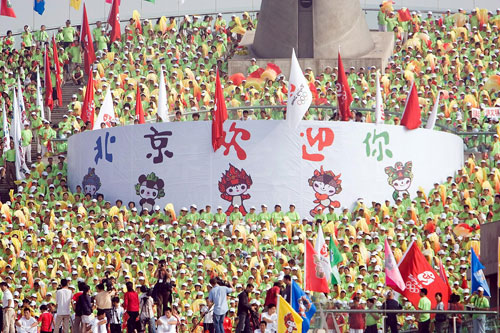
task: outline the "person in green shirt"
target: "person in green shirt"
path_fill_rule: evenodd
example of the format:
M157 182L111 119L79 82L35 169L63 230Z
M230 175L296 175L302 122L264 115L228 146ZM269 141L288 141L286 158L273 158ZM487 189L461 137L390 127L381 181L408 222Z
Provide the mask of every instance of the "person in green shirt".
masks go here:
M30 30L28 25L24 25L24 30L21 37L25 47L27 48L31 48L32 45L33 47L33 36Z
M421 288L420 291L420 297L421 297L418 304L418 310L422 310L427 311L431 310L431 302L427 296L428 292L426 288ZM419 332L430 332L429 328L430 322L430 314L428 313L418 314L418 326Z
M387 30L386 14L381 10L382 4L380 4L379 7L380 7L379 11L377 15L377 20L380 33L381 32L386 32Z
M25 156L25 159L29 165L32 161L31 156L31 144L33 136L33 134L30 128L30 124L27 122L24 123L24 128L21 132L22 146L23 155Z
M46 30L46 26L45 25L41 25L40 30L35 32L34 35L35 42L37 43L37 46L41 46L44 43L48 41L49 37L49 36Z
M239 210L239 205L234 205L234 208L232 212L229 217L229 219L231 222L232 223L236 221L243 221L243 216L241 212Z
M64 48L66 48L70 46L73 42L75 38L76 30L75 28L71 26L71 21L69 20L66 21L66 26L64 27L62 31L63 37L63 44Z
M227 216L223 211L221 206L218 206L217 208L217 212L214 216L215 221L220 225L224 225L226 222Z
M285 214L289 219L292 223L299 223L300 221L300 215L296 212L294 204L290 204L289 209L289 211Z
M376 332L378 331L377 326L378 321L380 318L380 314L372 313L367 313L366 316L366 328L365 332ZM367 306L368 310L375 309L375 299L370 297L367 301Z
M16 180L16 166L15 168L16 152L14 147L14 143L11 139L10 144L10 149L6 151L5 155L6 155L5 159L6 179L7 183L13 185L14 185L14 181Z
M484 295L484 287L478 287L477 291L473 292L473 295L470 300L469 303L473 305L474 309L481 310L487 310L490 306L489 301ZM486 315L482 314L473 314L473 332L485 332Z
M251 59L251 64L248 69L247 71L249 75L250 74L257 70L258 68L259 70L259 67L256 62L256 59L254 58Z

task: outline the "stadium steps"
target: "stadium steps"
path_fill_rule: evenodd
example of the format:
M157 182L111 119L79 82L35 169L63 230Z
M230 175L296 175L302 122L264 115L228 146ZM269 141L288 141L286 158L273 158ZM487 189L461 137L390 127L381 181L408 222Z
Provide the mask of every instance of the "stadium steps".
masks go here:
M62 87L62 100L61 106L54 108L51 113L51 125L56 125L63 120L63 116L67 113L67 105L70 103L72 95L77 93L79 86L71 84L64 84ZM32 145L32 151L31 155L32 157L32 161L36 161L37 150L36 149L36 143L34 140L31 145Z
M67 113L67 105L70 103L72 94L77 94L79 86L71 84L64 84L62 87L62 97L63 101L59 107L55 107L52 111L51 116L51 124L56 125L63 120L63 115ZM31 150L32 162L36 161L37 149L35 139L31 144ZM3 184L0 181L0 197L1 195L1 189Z

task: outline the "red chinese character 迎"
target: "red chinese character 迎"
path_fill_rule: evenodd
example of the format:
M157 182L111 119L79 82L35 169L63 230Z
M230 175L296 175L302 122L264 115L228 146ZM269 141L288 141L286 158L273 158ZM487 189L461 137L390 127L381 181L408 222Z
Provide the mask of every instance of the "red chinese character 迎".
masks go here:
M332 145L334 140L334 132L329 128L318 128L318 133L313 138L312 133L312 128L308 128L306 131L307 139L309 146L312 147L317 143L318 144L317 149L318 151L322 151L324 148ZM306 160L312 161L319 162L324 160L324 155L317 153L308 153L307 148L304 143L302 146L302 158ZM299 134L303 137L304 133Z

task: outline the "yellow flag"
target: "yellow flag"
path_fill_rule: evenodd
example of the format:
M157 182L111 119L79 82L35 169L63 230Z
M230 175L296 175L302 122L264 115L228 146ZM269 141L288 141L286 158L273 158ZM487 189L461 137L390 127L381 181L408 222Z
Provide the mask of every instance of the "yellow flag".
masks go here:
M72 6L75 10L79 10L81 5L82 0L70 0L70 6Z
M277 328L277 333L302 333L302 323L303 319L282 296L278 295L278 311L277 315L278 319Z

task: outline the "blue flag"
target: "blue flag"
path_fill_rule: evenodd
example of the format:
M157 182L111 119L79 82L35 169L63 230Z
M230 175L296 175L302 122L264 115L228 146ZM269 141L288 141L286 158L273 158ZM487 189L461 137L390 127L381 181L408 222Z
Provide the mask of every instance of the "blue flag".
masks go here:
M45 9L45 0L34 0L34 5L33 9L40 15L42 15L44 13Z
M481 287L484 289L484 296L490 296L490 290L485 278L484 271L483 273L484 266L480 262L477 256L471 247L472 252L471 254L472 260L471 275L472 285L471 292L477 291L478 288Z
M304 333L308 331L310 325L310 321L316 311L316 307L311 300L296 282L292 280L291 293L291 301L290 303L293 309L303 318L302 327L302 332ZM308 311L307 309L307 303L311 304ZM303 297L304 297L308 300L305 303Z

